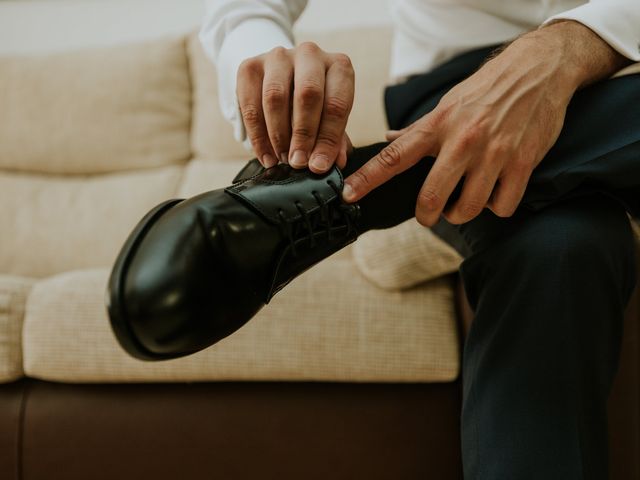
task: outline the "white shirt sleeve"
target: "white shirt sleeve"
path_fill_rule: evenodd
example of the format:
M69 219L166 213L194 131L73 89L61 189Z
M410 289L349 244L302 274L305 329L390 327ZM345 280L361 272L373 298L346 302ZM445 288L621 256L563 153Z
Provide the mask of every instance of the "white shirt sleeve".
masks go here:
M589 2L572 9L552 16L544 21L543 25L553 20L560 19L569 19L577 21L590 28L614 49L625 57L635 61L640 61L640 0L590 0Z
M250 151L251 147L242 120L236 95L237 70L243 60L266 52L277 46L291 48L294 43L292 30L294 24L306 6L308 0L206 0L206 14L199 34L199 38L206 54L216 67L218 75L218 90L220 106L223 116L234 126L234 137Z

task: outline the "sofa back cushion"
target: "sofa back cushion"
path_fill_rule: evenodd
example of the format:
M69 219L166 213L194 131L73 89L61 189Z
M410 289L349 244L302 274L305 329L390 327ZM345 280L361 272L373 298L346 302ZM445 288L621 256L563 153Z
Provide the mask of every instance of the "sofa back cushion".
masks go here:
M0 238L0 273L33 277L43 277L68 270L112 265L120 248L131 230L149 209L174 195L182 176L183 167L179 166L169 166L152 169L90 176L55 176L0 172L0 217L2 221L2 234Z
M162 38L142 43L43 56L0 57L0 170L57 174L91 174L170 165L186 161L190 155L191 88L185 46L185 38Z
M129 232L149 209L177 193L185 164L190 157L191 86L186 49L186 37L177 38L162 38L137 44L97 48L61 54L0 58L0 213L3 234L0 239L0 273L33 277L42 277L72 269L111 265Z

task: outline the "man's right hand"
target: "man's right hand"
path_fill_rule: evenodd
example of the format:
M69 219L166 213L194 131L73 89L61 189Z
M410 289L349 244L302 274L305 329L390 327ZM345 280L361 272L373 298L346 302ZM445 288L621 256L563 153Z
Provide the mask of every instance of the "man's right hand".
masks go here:
M309 167L314 173L324 173L335 163L342 168L352 147L345 130L354 97L354 72L349 56L338 53L327 53L310 41L291 49L277 47L266 53L243 61L238 70L236 93L246 131L256 155L264 167L271 167L281 161L295 168Z

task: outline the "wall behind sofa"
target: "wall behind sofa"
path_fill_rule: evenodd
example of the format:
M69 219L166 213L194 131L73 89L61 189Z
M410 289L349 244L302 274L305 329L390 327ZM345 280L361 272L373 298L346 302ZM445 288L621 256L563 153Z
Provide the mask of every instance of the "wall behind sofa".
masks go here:
M49 52L101 45L109 45L140 40L166 34L186 32L195 28L201 20L204 9L204 0L0 0L0 54ZM374 25L389 24L387 5L388 0L309 0L309 5L296 26L307 31L348 27L352 25Z

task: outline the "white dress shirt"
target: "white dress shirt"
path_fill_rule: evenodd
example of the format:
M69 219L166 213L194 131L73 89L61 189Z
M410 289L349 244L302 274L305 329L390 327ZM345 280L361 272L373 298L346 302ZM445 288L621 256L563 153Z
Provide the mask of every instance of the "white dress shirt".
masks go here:
M461 53L475 48L508 41L525 32L556 19L572 19L586 25L617 51L631 60L640 61L640 0L456 0L389 0L394 32L389 77L391 83L398 83L411 74L425 72ZM291 48L294 44L293 25L306 6L308 0L207 0L207 11L200 34L200 39L207 55L217 67L220 104L223 115L234 127L234 137L250 150L250 143L246 137L235 94L237 69L244 59L264 53L277 46Z

